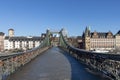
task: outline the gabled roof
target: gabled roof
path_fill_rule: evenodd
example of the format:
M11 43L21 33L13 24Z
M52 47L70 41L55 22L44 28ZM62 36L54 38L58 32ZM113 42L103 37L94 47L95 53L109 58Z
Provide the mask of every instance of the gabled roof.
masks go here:
M96 32L99 38L102 37L102 38L106 38L109 33L113 36L113 33L111 32ZM91 38L94 34L94 32L91 32Z
M107 33L105 32L97 32L98 37L106 37L107 35ZM94 34L94 32L92 32L91 35L92 37Z
M104 32L99 32L98 35L100 37L106 37L108 33Z

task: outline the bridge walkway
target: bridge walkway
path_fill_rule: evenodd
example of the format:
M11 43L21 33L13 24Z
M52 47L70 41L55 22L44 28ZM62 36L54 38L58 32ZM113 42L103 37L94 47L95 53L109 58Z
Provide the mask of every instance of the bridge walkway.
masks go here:
M68 54L63 54L66 53L67 53L56 47L54 47L50 49L45 52L29 63L20 69L10 76L9 76L7 80L108 80L103 77L93 74L89 73L87 70L87 66L84 65L79 63L79 62Z

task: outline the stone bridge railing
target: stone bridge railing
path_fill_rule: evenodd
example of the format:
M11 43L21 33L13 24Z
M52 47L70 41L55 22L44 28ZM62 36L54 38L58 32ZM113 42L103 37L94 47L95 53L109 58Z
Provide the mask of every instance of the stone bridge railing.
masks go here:
M44 51L48 49L50 47L38 48L40 47L33 49L25 52L17 53L13 55L5 56L0 56L0 80L6 80L7 76L8 76L13 73L22 66L23 66L29 62Z
M89 68L91 71L106 75L106 77L108 77L114 80L120 80L120 59L117 58L120 58L120 54L116 54L102 53L97 53L83 50L68 46L67 49L72 56L73 56L78 60L79 60L85 64L89 66Z
M104 53L97 53L93 52L80 49L74 47L70 45L69 44L64 38L62 34L61 35L61 39L62 45L60 45L62 48L66 50L73 56L78 60L82 62L87 65L88 65L90 71L91 69L94 73L95 72L106 75L108 77L114 80L120 80L120 54L116 54Z

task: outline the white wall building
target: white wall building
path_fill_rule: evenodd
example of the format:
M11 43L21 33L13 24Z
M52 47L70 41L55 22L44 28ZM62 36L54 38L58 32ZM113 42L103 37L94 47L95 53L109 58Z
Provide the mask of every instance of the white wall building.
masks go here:
M18 36L12 37L6 36L4 40L4 48L5 50L16 49L25 49L23 50L30 49L36 47L37 47L42 43L40 42L44 39L41 37L16 37Z
M30 49L36 47L38 47L40 45L44 38L43 36L45 36L45 34L42 34L40 38L40 36L31 36L33 37L29 36L30 37L22 36L14 36L14 29L9 29L8 32L8 36L5 36L3 42L4 42L3 45L4 43L3 47L4 45L4 50L8 50L19 49L25 49L23 50Z

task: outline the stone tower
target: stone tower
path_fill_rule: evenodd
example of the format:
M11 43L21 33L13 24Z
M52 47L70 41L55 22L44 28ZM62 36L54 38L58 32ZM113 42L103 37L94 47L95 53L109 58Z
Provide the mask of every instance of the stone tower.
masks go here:
M90 50L90 31L89 27L86 27L84 35L84 46L85 50Z
M9 29L8 32L9 37L14 37L14 29Z

